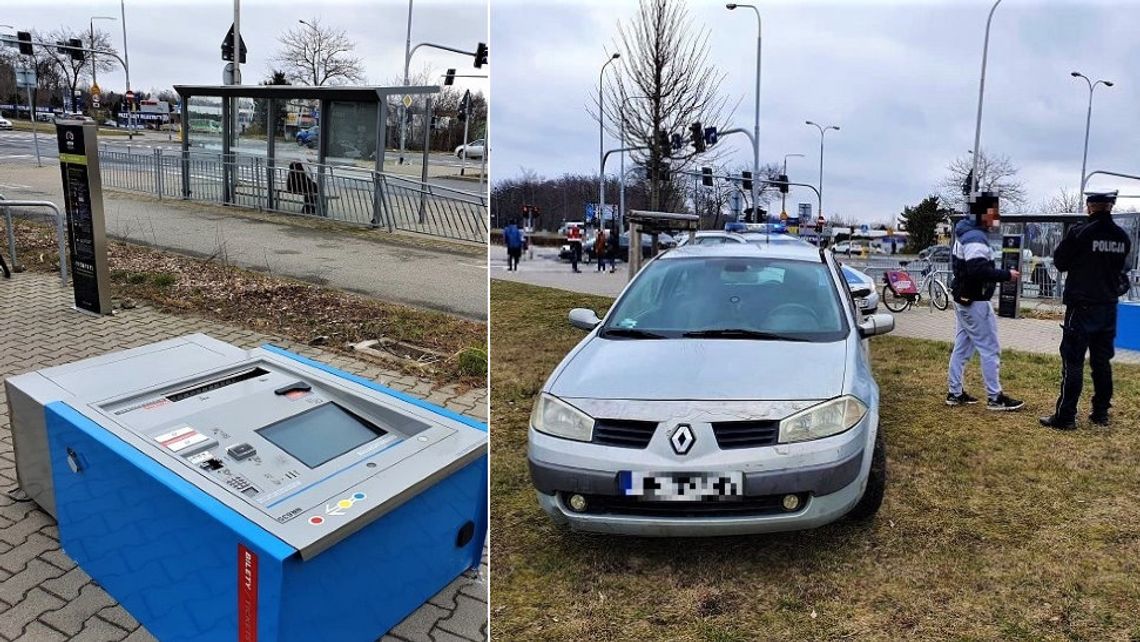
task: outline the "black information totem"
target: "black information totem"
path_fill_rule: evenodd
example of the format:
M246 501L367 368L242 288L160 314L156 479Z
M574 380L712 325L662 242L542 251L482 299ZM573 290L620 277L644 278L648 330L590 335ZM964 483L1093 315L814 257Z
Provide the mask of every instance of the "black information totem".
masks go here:
M998 316L1018 319L1020 298L1021 282L1008 281L1000 284L998 307ZM1001 269L1022 271L1022 257L1023 235L1004 235L1002 238Z
M99 315L111 313L104 219L95 125L74 121L65 121L57 124L57 139L67 219L68 241L75 305L76 309Z

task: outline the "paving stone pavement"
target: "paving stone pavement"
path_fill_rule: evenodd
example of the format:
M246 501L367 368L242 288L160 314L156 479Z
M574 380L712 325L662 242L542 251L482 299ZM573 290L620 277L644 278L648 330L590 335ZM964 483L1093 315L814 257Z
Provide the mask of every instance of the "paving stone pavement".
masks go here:
M62 288L54 276L26 273L0 283L0 381L9 376L200 331L247 349L270 342L402 391L421 396L483 421L487 419L487 391L477 389L460 394L453 386L441 386L328 351L194 317L165 314L144 306L97 319L70 310L71 290ZM6 493L0 493L0 640L7 642L51 642L56 640L144 642L155 639L62 552L54 520L31 502L16 502ZM382 638L384 642L406 642L452 640L480 641L487 639L488 570L486 549L478 573L464 574ZM5 397L0 394L0 491L16 488L14 453Z
M1032 353L1057 355L1062 335L1059 321L1027 318L1013 319L998 317L998 330L1000 343L1003 350L1013 350ZM952 309L942 312L923 306L894 314L896 326L894 334L898 336L953 342L955 333L955 316ZM1140 363L1140 352L1117 349L1113 362L1120 363Z

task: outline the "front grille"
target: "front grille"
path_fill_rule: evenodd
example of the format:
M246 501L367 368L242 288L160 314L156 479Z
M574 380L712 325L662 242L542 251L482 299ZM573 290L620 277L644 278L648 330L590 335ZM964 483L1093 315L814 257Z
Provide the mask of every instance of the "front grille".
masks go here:
M808 493L799 493L800 505L796 511L786 511L782 506L783 495L770 495L718 500L694 501L644 501L635 497L600 495L586 495L587 504L584 514L597 515L614 515L669 518L704 517L743 517L771 515L802 511L806 505L809 497ZM569 493L562 493L563 504L569 506Z
M650 441L657 426L657 422L632 420L596 419L593 431L593 443L610 446L644 449Z
M779 433L779 420L756 420L754 421L712 422L712 426L720 449L730 449L749 448L777 444Z

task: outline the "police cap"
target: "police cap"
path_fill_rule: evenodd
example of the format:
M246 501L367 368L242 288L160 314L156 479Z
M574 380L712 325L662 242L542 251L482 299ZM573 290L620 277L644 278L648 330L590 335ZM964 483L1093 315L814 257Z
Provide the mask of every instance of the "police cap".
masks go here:
M1116 200L1117 200L1118 190L1114 190L1107 192L1086 192L1085 195L1087 204L1115 204Z

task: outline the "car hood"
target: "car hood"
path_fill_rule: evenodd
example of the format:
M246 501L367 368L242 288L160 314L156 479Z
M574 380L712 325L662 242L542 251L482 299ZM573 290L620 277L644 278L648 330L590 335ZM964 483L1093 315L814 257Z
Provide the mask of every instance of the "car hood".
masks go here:
M820 343L714 339L622 340L591 337L565 359L549 383L549 392L557 397L570 398L664 400L682 399L691 400L785 400L830 398L842 394L848 356L847 341Z

